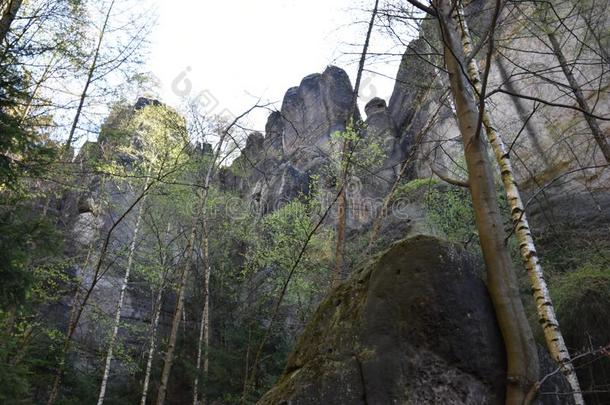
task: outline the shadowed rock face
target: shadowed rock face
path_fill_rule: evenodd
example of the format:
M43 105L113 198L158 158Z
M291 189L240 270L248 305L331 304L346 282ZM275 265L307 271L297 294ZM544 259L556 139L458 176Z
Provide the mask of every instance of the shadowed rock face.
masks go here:
M260 400L259 405L288 403L293 404L489 404L502 403L505 362L502 342L485 286L477 274L477 266L464 251L449 243L428 236L419 236L396 243L373 263L336 289L324 300L300 339L278 384Z
M320 148L326 152L331 133L345 129L353 94L353 90L348 75L341 69L330 65L322 74L314 74L304 77L299 86L289 89L285 94L281 110L281 115L283 123L282 142L283 151L285 155L291 155L298 151L307 150L308 154L316 154L316 149Z
M307 405L330 404L336 405L399 404L504 404L506 359L503 344L487 289L479 275L480 264L459 246L430 236L419 235L398 242L329 294L321 304L298 341L277 384L259 401L257 405ZM562 378L556 376L546 381L541 392L567 392ZM565 396L545 395L542 401L544 405L565 404ZM554 370L552 363L541 349L542 376Z
M386 104L385 100L375 97L368 102L365 107L366 116L367 116L365 128L365 136L377 138L381 144L387 159L385 169L380 174L391 183L400 170L401 164L407 153L402 147L400 140L396 131L396 127L391 115Z
M424 39L420 38L410 42L406 51L403 56L397 75L396 82L392 95L388 104L389 113L395 123L398 136L406 143L421 128L428 112L425 107L426 100L430 99L432 80L435 75L434 68L429 59L431 51L430 47Z
M323 165L328 163L328 159L331 152L329 142L333 132L345 130L352 99L353 91L348 75L340 68L329 66L323 72L305 76L298 87L290 88L285 94L281 110L272 113L268 118L264 137L260 134L254 133L250 135L240 157L233 164L231 170L221 170L220 181L224 188L233 190L248 198L260 214L272 212L288 202L309 191L310 175L319 173Z

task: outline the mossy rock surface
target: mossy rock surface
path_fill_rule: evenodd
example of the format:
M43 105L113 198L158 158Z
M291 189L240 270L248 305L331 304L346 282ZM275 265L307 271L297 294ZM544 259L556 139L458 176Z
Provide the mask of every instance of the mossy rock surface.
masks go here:
M485 284L478 276L478 263L457 245L429 236L417 236L396 243L337 288L323 301L299 340L278 383L258 403L262 405L281 404L424 404L428 403L457 404L498 404L503 402L505 359L502 342Z

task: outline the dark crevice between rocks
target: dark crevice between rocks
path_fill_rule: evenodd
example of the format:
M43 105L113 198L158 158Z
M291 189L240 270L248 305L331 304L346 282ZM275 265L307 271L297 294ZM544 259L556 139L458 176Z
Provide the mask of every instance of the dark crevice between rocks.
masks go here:
M364 371L361 362L358 356L355 352L353 356L357 363L360 377L362 386L362 398L364 405L368 405L367 393L366 384L366 380L364 375Z

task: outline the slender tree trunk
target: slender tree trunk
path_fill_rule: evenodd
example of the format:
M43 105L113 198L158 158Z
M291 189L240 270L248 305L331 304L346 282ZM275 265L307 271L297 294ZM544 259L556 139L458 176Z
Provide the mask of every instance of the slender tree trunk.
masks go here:
M341 281L344 267L345 236L346 230L347 204L347 185L351 155L353 146L349 134L347 138L343 140L341 155L341 177L338 185L339 189L339 193L337 201L337 214L335 264L332 275L331 284L331 288L338 286ZM367 32L359 64L351 105L347 122L347 130L356 131L356 121L357 103L360 84L368 50L370 40L375 20L377 16L379 0L375 0L374 6L369 23Z
M48 76L56 61L57 51L52 56L50 61L46 66L39 80L37 81L32 93L28 95L28 100L25 106L21 115L20 121L22 123L27 119L32 108L34 102L42 85L48 78Z
M164 289L160 286L158 289L154 304L155 306L153 317L150 330L149 350L148 351L146 368L141 400L141 405L145 405L147 399L153 360L156 346L156 339L160 317L161 309L162 297Z
M207 214L206 207L210 184L218 158L222 150L222 146L228 130L224 130L221 135L212 160L207 172L202 193L199 199L199 204L191 226L191 233L188 240L186 264L182 272L177 305L173 319L171 332L165 359L157 401L157 405L163 405L166 395L168 382L173 360L178 329L180 322L180 317L184 304L184 297L188 270L192 262L196 232L198 218L203 215L204 219Z
M147 399L153 360L156 347L156 339L160 317L161 311L163 293L165 289L165 285L167 278L167 251L163 251L161 263L163 274L160 287L159 286L154 304L154 312L150 330L149 351L148 351L146 368L141 400L141 405L146 405L146 401ZM167 235L169 235L171 227L171 223L168 223Z
M115 313L113 329L105 362L104 371L97 403L98 405L102 405L104 401L114 351L114 347L117 337L120 325L121 314L123 306L125 293L128 285L134 257L138 237L145 206L146 196L145 196L140 203L133 235L129 250L126 270L124 275L116 308ZM147 175L147 180L144 189L148 189L148 185L150 181L149 175Z
M209 366L209 288L211 268L209 252L209 237L208 220L204 213L203 220L203 248L204 270L204 288L203 307L201 317L200 330L198 342L198 349L196 367L196 375L194 385L193 405L198 405L199 389L199 376L201 368L202 359L203 357L203 373L204 381L207 381L207 377ZM202 394L203 399L201 403L206 403L206 394L204 390Z
M451 90L454 98L458 125L462 136L465 156L469 174L469 182L476 223L488 276L488 287L504 341L508 361L507 378L506 405L521 405L526 397L530 387L538 381L539 367L536 346L519 294L518 287L509 252L505 243L502 219L497 201L492 169L488 158L486 145L481 137L477 136L478 120L478 107L472 89L464 71L466 64L460 40L460 28L452 15L453 8L449 0L435 0L433 3L438 14L438 19L445 50L445 64L449 73Z
M51 405L56 401L63 376L65 368L67 355L71 348L73 337L81 317L88 302L95 288L103 275L102 268L110 243L114 231L117 227L129 214L138 203L147 195L148 191L155 182L150 182L147 187L143 191L112 225L106 234L103 244L94 269L91 284L86 290L82 299L77 302L76 300L80 298L80 293L75 296L75 300L73 308L74 314L73 318L69 321L66 337L62 351L59 366L55 373L51 390L47 401L47 405Z
M580 108L583 112L584 117L594 138L601 150L607 163L610 163L610 145L599 125L597 119L592 116L592 111L586 99L578 82L571 71L568 63L562 50L561 46L554 33L550 32L547 35L550 41L554 53L568 82L573 93Z
M216 167L219 163L219 159L224 141L227 135L227 131L223 131L221 135L212 160L207 171L204 183L204 188L202 200L202 234L203 238L202 242L204 273L204 283L203 287L204 291L200 327L200 331L198 340L196 370L194 385L193 404L197 405L199 393L199 376L201 367L202 355L203 357L203 370L204 380L207 381L207 376L209 368L209 320L210 312L209 305L211 262L209 251L209 227L207 206L207 202L212 179L215 173ZM203 392L204 404L206 401L206 391Z
M607 46L604 45L599 33L596 29L591 19L596 13L599 14L605 10L598 6L593 2L587 10L587 2L580 0L571 0L571 5L578 9L578 13L584 22L587 29L595 41L597 48L595 51L605 64L610 68L610 54ZM572 33L576 38L576 34L572 31Z
M79 104L71 126L68 138L64 147L65 152L70 151L74 138L82 113L86 99L88 96L89 87L93 81L96 70L98 66L98 59L99 59L103 43L107 30L112 11L116 0L112 0L107 11L102 28L98 37L96 48L93 54L93 58L88 70L85 85L79 99Z
M2 17L0 17L0 47L5 41L11 26L16 17L18 12L21 7L23 0L9 0L5 7L2 11Z
M340 187L340 192L337 201L337 214L336 237L335 260L331 281L331 289L336 287L341 283L344 264L345 237L346 219L346 207L347 203L346 194L346 187L347 175L342 175ZM346 144L342 151L342 156L346 156L348 148ZM344 168L342 168L342 173L348 171ZM348 143L348 140L343 142Z
M497 161L510 208L514 231L519 244L523 261L528 272L537 309L538 317L543 330L547 347L552 357L561 368L569 383L573 393L573 398L576 405L584 405L580 387L569 353L559 326L544 275L543 270L539 262L535 245L531 232L510 158L509 152L500 136L493 127L491 119L485 107L481 116L484 129ZM467 71L469 79L479 94L483 91L479 68L474 56L469 62ZM462 8L458 7L462 33L462 45L464 53L469 56L472 52L471 38L463 12Z
M161 383L159 389L156 405L163 405L167 394L167 388L173 364L176 345L179 328L184 305L184 299L189 270L192 264L192 260L194 248L194 241L196 233L197 223L197 218L201 210L200 206L193 219L187 245L186 254L180 277L177 301L172 321L172 325L166 353L164 360L164 365L161 376Z

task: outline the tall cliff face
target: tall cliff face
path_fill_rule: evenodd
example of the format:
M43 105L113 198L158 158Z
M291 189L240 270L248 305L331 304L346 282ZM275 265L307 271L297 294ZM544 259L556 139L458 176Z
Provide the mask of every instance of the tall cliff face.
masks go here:
M546 80L535 75L523 79L524 71L542 71L556 69L557 62L534 37L519 36L520 28L508 24L502 41L514 41L491 61L489 88L505 90L489 95L488 111L510 152L544 266L552 266L559 256L561 265L573 272L594 251L607 252L610 247L607 234L610 224L610 174L580 112L571 108L557 109L527 99L550 100L570 106L574 101L561 85L553 86ZM447 403L497 403L491 392L480 380L466 382L464 391L453 390L451 381L443 380L444 365L432 384L441 386L438 392L427 392L416 385L430 364L415 364L400 357L410 352L408 347L401 353L392 352L402 344L413 344L406 338L397 338L391 348L385 345L388 336L376 337L372 346L365 345L368 318L363 314L362 303L370 299L400 295L403 291L368 293L369 279L355 275L322 304L295 350L279 383L261 400L262 404L291 403L303 404L328 403L389 403L421 403L433 401ZM357 178L361 185L351 198L356 199L375 194L384 195L397 176L400 165L412 151L416 155L406 179L432 176L430 166L434 165L455 177L464 177L462 145L444 73L437 68L441 62L430 55L436 52L427 41L417 38L410 43L401 62L394 91L389 101L374 98L366 106L366 129L359 135L378 139L383 146L385 157L382 170ZM270 117L263 144L283 145L276 158L277 165L283 170L266 183L259 178L255 186L250 185L241 191L247 196L249 187L259 199L271 201L285 195L289 200L299 195L331 150L326 147L330 128L345 128L345 115L328 114L319 84L330 85L322 80L311 85L309 76L299 87L288 91L281 110ZM600 114L607 114L610 107L610 94L599 67L585 67L578 73L583 84L601 78L597 88L589 91L588 98L598 100ZM386 380L380 382L374 365L365 364L369 350L379 355L387 350L403 365L388 373ZM476 37L484 35L489 22L489 10L484 7L484 1L473 1L467 9L467 18ZM366 229L374 215L368 213L348 222L353 231ZM371 393L392 395L410 383L410 390L373 402L367 396ZM298 184L293 194L265 184ZM383 325L413 323L400 314ZM312 116L311 100L319 100L318 116ZM376 268L372 271L392 279L391 271ZM458 360L453 376L458 379L463 369ZM562 84L565 80L557 71L553 79ZM407 263L418 255L412 252L402 260ZM286 167L297 169L294 173L286 175ZM534 61L531 54L547 55ZM409 302L401 302L397 307L408 308ZM601 124L607 134L610 126L605 122ZM334 185L330 180L326 186L330 193ZM427 359L437 359L432 349ZM568 246L573 249L572 256L565 251ZM272 204L264 213L278 207ZM566 44L578 40L568 37ZM339 125L330 124L338 117ZM284 113L293 118L285 121ZM428 331L420 333L429 338ZM596 345L606 344L598 339ZM405 374L414 377L410 382ZM354 312L358 316L347 319ZM332 105L341 108L342 103Z
M249 136L240 156L232 165L221 172L221 184L227 189L233 190L252 201L262 215L272 211L310 190L312 176L322 176L320 187L330 196L335 192L336 173L329 173L329 167L338 164L340 147L337 140L333 141L333 134L345 133L353 93L353 89L345 70L331 65L320 74L313 74L303 78L299 86L291 88L286 92L280 110L269 115L264 134L254 133ZM425 115L425 110L417 106L417 100L428 97L428 88L412 89L407 81L397 84L390 106L377 97L365 105L366 117L365 124L359 135L373 140L379 144L384 156L371 176L353 175L350 183L359 185L351 190L353 199L373 198L390 189L398 174L402 163L411 150L414 135L421 127L405 124L413 119L400 112L405 106L410 104L411 114ZM352 226L359 227L369 222L373 216L372 211L349 219ZM409 56L407 64L402 65L399 75L407 77L415 64ZM356 111L356 119L360 119L360 112ZM404 178L414 177L412 172Z
M438 240L422 237L394 245L377 263L359 271L324 301L298 344L278 385L263 399L261 403L384 403L413 401L453 403L498 403L504 363L498 333L485 290L470 256L457 247ZM250 133L237 159L219 173L220 187L240 194L261 217L313 191L327 196L325 202L331 202L336 192L336 168L340 153L332 133L345 131L353 90L347 74L342 69L330 66L320 73L310 75L286 92L280 110L269 114L264 133ZM403 181L431 177L431 163L456 176L463 176L461 141L443 76L429 43L419 38L410 43L402 59L392 97L387 102L377 97L364 105L365 125L359 134L363 140L376 141L382 153L373 170L355 164L348 190L348 225L351 236L366 233L380 206L357 205L359 201L382 201L397 178L404 160L413 158ZM599 168L577 170L595 162L595 155L584 153L585 141L573 151L561 132L577 118L575 114L560 116L550 109L530 120L530 105L517 98L495 93L489 108L507 144L515 143L513 155L532 221L543 253L554 248L581 247L590 243L581 236L606 243L610 220L609 172ZM84 251L99 230L108 228L117 211L102 209L96 203L96 193L104 186L107 194L117 196L115 210L131 198L121 194L115 185L92 182L90 193L71 199L74 239ZM421 200L408 202L406 217L388 219L381 228L383 248L415 231L429 229ZM151 319L150 292L130 286L124 315L132 325L143 326ZM103 302L115 302L120 275L110 271L93 298L101 311L110 314L113 310ZM87 313L79 340L97 349L103 326L95 323L95 312ZM492 63L491 86L509 85L513 68L500 59ZM534 80L529 83L512 82L512 92L537 94L551 99L560 95L549 89L542 90ZM126 222L118 231L117 245L127 245L132 235L133 222ZM82 152L82 161L101 152L100 145L91 144ZM76 269L88 283L88 266ZM575 152L591 157L586 161L574 161ZM485 23L473 20L473 30L484 29ZM476 350L463 342L473 340L481 344ZM156 102L140 100L136 109ZM166 313L170 314L174 304L170 298ZM337 386L350 388L339 392ZM454 324L466 318L469 322Z
M312 175L322 175L322 187L330 194L335 191L334 185L337 179L324 168L339 162L338 141L332 142L333 134L345 132L353 91L347 73L338 67L330 66L322 73L309 75L302 80L299 86L288 89L283 100L281 110L272 113L268 118L265 135L254 133L249 136L241 155L232 166L221 173L221 182L226 188L235 190L252 201L262 215L271 211L309 191ZM402 158L408 152L408 143L402 142L397 135L396 126L383 100L377 99L369 103L366 109L369 116L365 131L360 135L378 138L382 141L386 163L378 177L382 178L382 187L387 190L394 180L396 170ZM357 190L362 194L373 194L373 188ZM369 215L355 220L354 225L369 220ZM361 117L358 111L356 117Z

